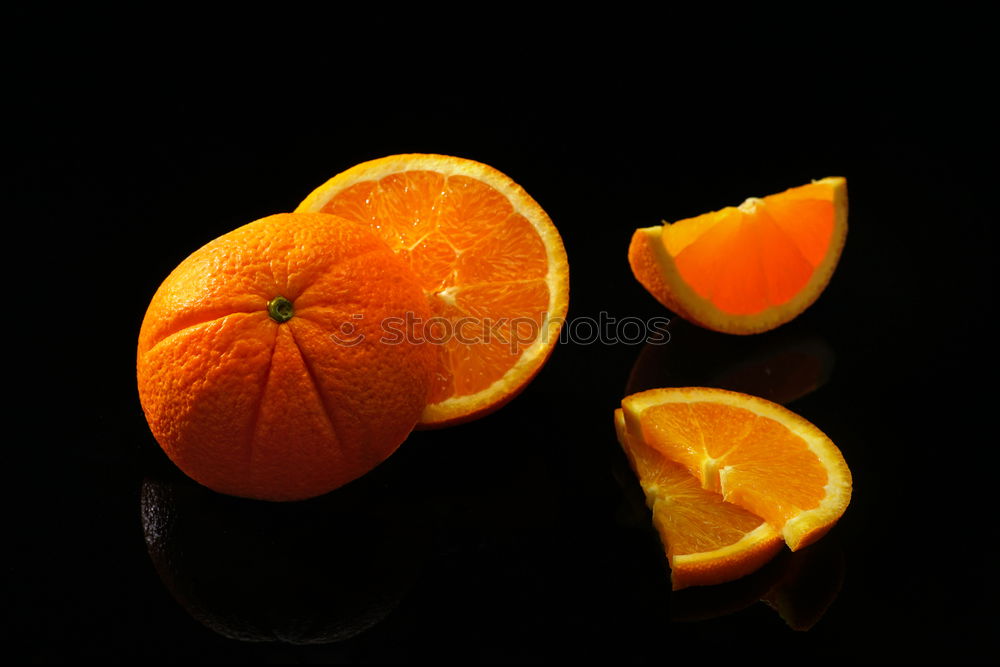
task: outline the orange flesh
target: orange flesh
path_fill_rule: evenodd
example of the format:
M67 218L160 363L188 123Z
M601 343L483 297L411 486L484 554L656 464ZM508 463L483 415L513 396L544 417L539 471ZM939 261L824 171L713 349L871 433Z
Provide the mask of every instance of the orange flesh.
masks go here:
M803 289L827 253L834 229L833 186L823 183L813 183L760 199L751 199L742 205L665 225L662 236L664 244L674 259L681 277L700 296L713 302L720 310L737 315L753 314L789 301Z
M428 403L478 393L505 374L541 331L550 297L545 278L549 266L545 246L532 225L514 210L506 197L490 186L474 178L458 175L447 177L434 171L412 170L354 184L331 199L321 210L369 225L415 271L436 318L427 331L428 339L440 343L438 369L428 397ZM448 336L449 330L462 336Z
M700 480L705 489L723 492L726 499L745 507L779 528L802 511L817 507L824 496L828 473L804 440L779 422L739 407L707 402L669 403L652 407L643 412L642 436L647 443L683 465Z
M721 495L701 488L697 480L681 465L669 460L656 450L636 439L630 439L627 451L653 510L654 522L664 539L669 557L708 552L736 543L763 523L763 519L742 508L723 500Z

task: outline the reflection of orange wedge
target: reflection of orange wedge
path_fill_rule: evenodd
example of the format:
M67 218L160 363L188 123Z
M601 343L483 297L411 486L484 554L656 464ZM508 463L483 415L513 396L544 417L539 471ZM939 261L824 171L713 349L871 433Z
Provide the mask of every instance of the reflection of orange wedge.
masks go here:
M766 336L746 337L718 335L680 320L671 324L671 340L669 344L646 344L634 362L624 393L631 394L658 387L686 386L717 387L760 397L785 406L825 385L831 376L835 360L834 350L824 338L800 331L797 321Z
M821 619L839 594L845 577L845 566L843 554L836 540L827 539L793 554L786 559L782 578L760 599L778 612L781 617L792 630L807 631Z
M623 412L620 408L615 413L615 424L618 437L640 482L648 504L653 512L653 521L665 546L674 590L696 585L711 585L735 580L756 570L769 561L782 547L781 535L757 515L723 500L719 494L703 489L697 480L680 465L665 458L662 454L627 432Z
M782 580L789 557L795 555L787 551L782 551L760 569L738 580L715 586L692 587L679 591L674 591L670 597L669 612L671 621L688 623L703 621L738 613L747 608L758 605L778 581Z
M831 539L827 539L794 553L786 551L779 554L769 563L756 572L737 581L718 586L690 588L673 594L670 599L670 620L684 622L701 621L736 613L758 602L763 603L775 610L792 630L807 631L819 621L834 602L843 584L845 567L843 555L835 536Z
M718 376L717 382L722 386L733 390L760 396L779 404L785 405L817 389L830 375L832 353L821 339L812 339L794 347L789 347L775 352L768 358L752 358L728 368Z
M677 222L635 230L629 250L629 261L636 278L658 301L686 319L710 329L733 334L751 334L770 330L795 318L818 298L830 279L840 256L847 234L847 191L845 178L827 178L771 196L747 199L743 204Z

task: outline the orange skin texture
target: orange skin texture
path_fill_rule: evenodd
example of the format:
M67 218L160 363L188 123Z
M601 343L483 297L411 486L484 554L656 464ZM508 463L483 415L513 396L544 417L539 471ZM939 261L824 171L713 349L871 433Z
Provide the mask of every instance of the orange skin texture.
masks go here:
M363 227L319 212L272 215L237 229L196 250L169 275L154 295L141 326L137 355L137 377L140 400L153 435L170 458L191 478L220 493L281 502L319 496L363 475L385 460L407 438L423 411L436 358L432 346L415 342L382 342L384 318L412 316L426 320L430 307L415 277L384 242ZM281 324L269 315L267 304L279 295L293 303L294 315Z
M697 322L697 318L676 299L671 288L668 284L656 259L651 240L637 231L633 234L628 251L628 259L633 272L639 281L654 298L667 308L690 322Z

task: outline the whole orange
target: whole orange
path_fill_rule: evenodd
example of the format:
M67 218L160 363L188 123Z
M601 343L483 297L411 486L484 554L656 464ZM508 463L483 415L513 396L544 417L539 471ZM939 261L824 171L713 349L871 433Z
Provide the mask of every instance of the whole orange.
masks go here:
M137 373L140 400L153 435L170 458L190 477L217 492L267 500L296 500L323 494L363 475L384 460L406 439L424 409L436 358L433 348L414 337L385 336L386 322L425 321L429 316L428 302L411 270L373 232L331 214L297 213L270 216L237 229L196 250L167 277L149 304L139 335Z

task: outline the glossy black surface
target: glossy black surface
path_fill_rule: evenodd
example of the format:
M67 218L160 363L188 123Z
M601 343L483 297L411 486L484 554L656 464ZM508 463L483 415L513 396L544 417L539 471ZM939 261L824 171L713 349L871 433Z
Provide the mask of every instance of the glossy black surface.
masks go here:
M9 653L30 661L316 662L321 661L985 661L997 655L995 504L995 174L987 171L997 135L980 93L982 73L953 52L946 73L925 67L939 52L842 68L836 79L798 76L789 88L687 77L630 79L535 68L529 89L490 89L482 71L428 88L402 63L347 80L298 78L260 53L175 60L151 48L127 54L95 47L82 58L36 48L19 111L14 184L23 226L45 249L21 275L20 296L37 284L48 290L31 323L7 331L43 345L45 371L26 372L14 406L34 425L7 445L18 449L7 556ZM666 346L564 343L524 394L490 417L448 430L416 433L375 473L322 499L280 506L219 496L190 482L162 455L146 426L135 391L134 349L143 312L158 284L182 258L217 235L265 215L292 209L315 185L359 161L400 152L440 152L487 162L514 178L548 211L563 235L571 266L570 318L670 316L633 280L625 256L633 229L697 214L830 175L847 176L850 196L849 235L840 265L820 301L787 327L751 338L727 337L675 320ZM669 383L721 385L781 400L821 428L840 446L854 474L854 497L840 524L815 548L782 556L752 578L714 590L671 593L666 566L612 427L612 411L628 390ZM786 70L777 63L746 74L754 81L780 81Z

